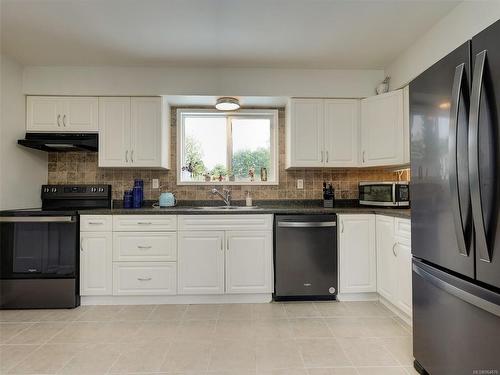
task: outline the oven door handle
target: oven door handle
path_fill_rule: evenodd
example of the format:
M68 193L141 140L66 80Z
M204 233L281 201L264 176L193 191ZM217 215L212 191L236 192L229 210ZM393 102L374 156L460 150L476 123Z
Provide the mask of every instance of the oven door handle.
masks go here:
M69 223L76 222L76 216L26 216L12 217L6 216L4 217L0 217L0 222L9 223L65 223Z

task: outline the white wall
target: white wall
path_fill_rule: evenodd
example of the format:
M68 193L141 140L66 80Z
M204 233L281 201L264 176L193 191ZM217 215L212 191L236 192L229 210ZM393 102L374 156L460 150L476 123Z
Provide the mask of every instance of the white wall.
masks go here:
M17 140L25 135L25 100L22 90L22 78L23 70L22 66L5 56L0 56L1 65L0 76L1 95L0 100L0 209L40 207L40 185L47 183L47 153L30 149L17 145Z
M383 70L338 70L284 69L227 69L132 67L47 67L31 66L24 69L24 94L65 95L199 95L270 96L364 97L373 95L375 86L383 79Z
M391 78L391 89L400 88L406 84L440 59L482 30L500 18L500 0L494 0L492 1L465 1L461 3L442 19L432 28L428 32L424 34L411 46L386 67L385 71Z

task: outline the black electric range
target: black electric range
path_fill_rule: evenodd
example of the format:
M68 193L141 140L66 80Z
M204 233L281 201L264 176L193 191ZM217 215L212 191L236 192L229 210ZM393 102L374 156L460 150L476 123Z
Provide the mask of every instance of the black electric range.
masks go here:
M43 185L41 189L42 208L0 211L0 308L74 308L80 305L79 286L79 223L78 210L96 208L111 208L111 185Z

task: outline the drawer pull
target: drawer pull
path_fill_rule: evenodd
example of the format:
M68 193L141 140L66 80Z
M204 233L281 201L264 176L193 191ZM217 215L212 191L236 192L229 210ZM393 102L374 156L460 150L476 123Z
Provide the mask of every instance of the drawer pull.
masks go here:
M93 222L89 221L88 224L91 225L102 225L105 223L101 222Z
M143 225L150 225L153 223L149 222L139 222L136 224Z
M144 246L138 245L137 247L140 249L149 249L153 247L151 246Z
M137 280L142 281L149 281L153 279L149 277L150 278L137 278Z

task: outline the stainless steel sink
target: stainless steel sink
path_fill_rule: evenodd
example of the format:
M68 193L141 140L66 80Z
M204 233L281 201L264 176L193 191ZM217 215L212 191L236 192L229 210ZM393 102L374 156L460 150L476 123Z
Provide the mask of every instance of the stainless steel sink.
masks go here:
M207 210L246 210L251 209L251 210L260 208L257 206L203 206L201 207L197 207L194 209Z

